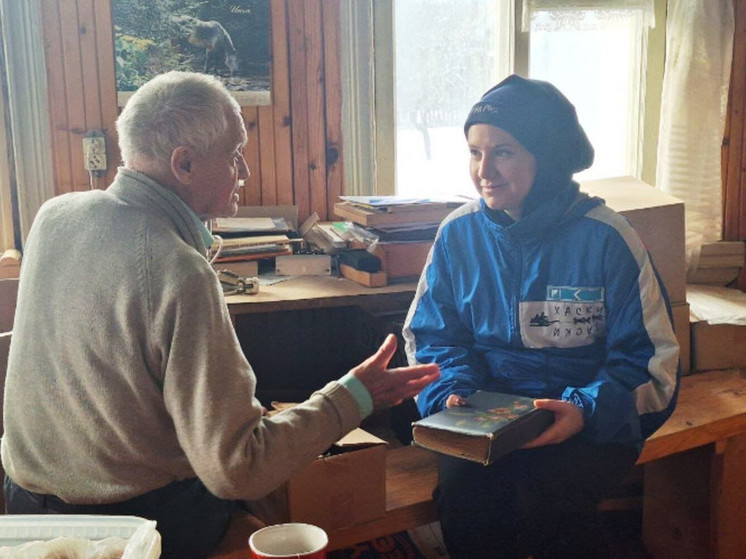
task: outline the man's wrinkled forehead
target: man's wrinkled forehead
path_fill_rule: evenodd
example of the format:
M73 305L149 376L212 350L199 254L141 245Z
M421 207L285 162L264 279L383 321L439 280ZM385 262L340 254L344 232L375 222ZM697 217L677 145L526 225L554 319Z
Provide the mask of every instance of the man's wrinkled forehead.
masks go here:
M243 118L239 110L232 106L227 109L228 117L228 122L232 124L229 127L231 133L237 133L237 140L244 146L248 140L248 135Z

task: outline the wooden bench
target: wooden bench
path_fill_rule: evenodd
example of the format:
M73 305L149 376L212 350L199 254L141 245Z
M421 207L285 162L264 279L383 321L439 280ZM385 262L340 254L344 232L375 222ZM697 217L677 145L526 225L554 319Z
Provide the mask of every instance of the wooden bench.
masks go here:
M677 407L671 418L646 443L638 463L644 464L643 537L646 546L655 558L706 558L729 559L746 557L746 535L743 508L746 503L746 371L734 369L699 373L683 378Z
M655 558L724 558L746 557L746 532L743 528L742 507L746 506L746 371L728 370L702 373L683 378L676 410L669 420L646 441L638 463L644 470L643 517L643 539ZM330 538L331 547L342 547L429 523L438 518L430 495L437 481L436 459L434 454L414 446L389 451L387 461L387 514L383 517L364 524L331 532ZM620 504L620 499L601 502L600 510L612 510Z
M637 464L644 465L643 536L646 546L655 558L729 559L746 556L746 530L742 529L741 507L746 504L746 373L736 370L706 372L686 377L682 381L677 409L667 423L647 440ZM380 518L351 527L330 531L330 549L338 549L433 522L438 519L431 495L437 481L436 454L411 446L389 450L387 454L387 513ZM214 558L235 559L246 555L234 554L229 550ZM602 503L601 510L615 509L614 502ZM244 553L248 534L240 535Z

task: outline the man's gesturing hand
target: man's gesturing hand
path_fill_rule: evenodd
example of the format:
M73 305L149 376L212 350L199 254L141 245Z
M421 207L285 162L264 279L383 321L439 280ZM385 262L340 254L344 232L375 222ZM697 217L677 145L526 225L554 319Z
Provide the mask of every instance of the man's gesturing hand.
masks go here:
M430 364L387 369L390 360L396 351L397 343L394 334L389 334L377 352L362 363L351 370L352 374L364 385L369 392L373 401L374 409L380 409L390 407L416 395L427 385L437 379L440 375L439 366L435 364Z

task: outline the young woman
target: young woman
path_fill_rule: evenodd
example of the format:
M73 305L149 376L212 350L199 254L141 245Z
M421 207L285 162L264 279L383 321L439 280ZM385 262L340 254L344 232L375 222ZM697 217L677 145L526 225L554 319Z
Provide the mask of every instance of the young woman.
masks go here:
M471 111L464 126L470 153L470 175L481 198L458 209L442 223L404 327L409 363L438 363L442 377L419 393L417 404L422 416L463 403L463 398L480 389L535 397L535 406L553 411L555 423L533 441L488 467L456 458L440 457L440 479L435 495L445 540L452 558L507 557L604 557L597 505L634 465L643 441L661 425L674 409L678 383L678 346L672 328L667 297L646 248L628 222L598 200L580 192L572 174L592 165L594 151L578 121L574 107L552 84L511 76L487 92Z

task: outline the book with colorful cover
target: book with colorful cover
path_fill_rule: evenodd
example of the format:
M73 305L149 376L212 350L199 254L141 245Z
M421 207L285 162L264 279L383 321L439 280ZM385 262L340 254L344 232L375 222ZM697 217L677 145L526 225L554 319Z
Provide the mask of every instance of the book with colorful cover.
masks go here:
M535 438L553 423L554 415L552 411L535 408L533 404L534 398L503 393L484 391L477 391L466 399L467 404L443 410L413 423L413 440L416 445L438 452L489 465L499 458L516 449Z

